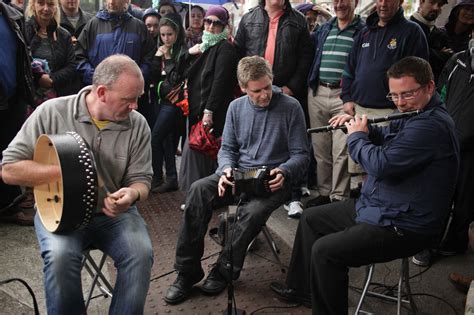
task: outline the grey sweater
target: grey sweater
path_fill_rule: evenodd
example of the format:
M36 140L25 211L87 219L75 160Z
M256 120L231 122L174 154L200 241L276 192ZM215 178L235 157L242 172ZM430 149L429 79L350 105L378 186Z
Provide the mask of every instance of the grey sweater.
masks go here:
M100 130L93 124L85 103L85 97L91 90L90 86L84 88L76 95L52 99L39 106L27 120L19 132L3 153L3 164L13 163L23 160L32 160L36 141L41 134L59 134L68 131L76 131L89 145L93 150L95 155L100 155L100 161L96 161L96 166L109 190L113 192L122 187L127 187L133 183L140 182L150 186L152 176L150 130L144 117L136 111L131 112L128 119L120 122L110 122L104 129Z
M301 177L306 171L309 160L309 153L305 122L302 109L297 100L282 93L280 88L273 86L273 94L270 104L266 108L255 106L247 95L241 97L233 101L230 105L227 113L222 140L222 145L218 155L218 162L219 166L216 172L220 176L223 170L229 167L246 169L261 166L267 166L271 168L278 167L283 170L285 177L292 179Z

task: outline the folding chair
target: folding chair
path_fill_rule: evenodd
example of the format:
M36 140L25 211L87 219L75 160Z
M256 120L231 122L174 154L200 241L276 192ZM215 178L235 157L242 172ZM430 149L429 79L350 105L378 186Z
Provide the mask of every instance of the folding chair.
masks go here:
M91 300L97 297L102 296L105 298L112 297L113 287L107 279L102 272L107 256L105 253L102 253L98 263L95 261L90 252L96 248L92 248L87 250L82 254L84 254L82 262L85 269L91 277L92 281L91 286L88 292L87 297L85 300L85 306L87 310ZM101 291L101 295L93 296L94 290L97 287Z
M273 255L277 262L282 268L282 272L285 272L285 270L279 256L280 252L280 251L268 228L265 224L262 228L261 234L262 232L268 244L269 245ZM256 239L257 238L254 238L247 248L248 253L251 249Z
M401 315L401 309L402 303L408 304L410 308L412 314L417 314L418 312L415 302L414 302L409 283L409 268L408 257L403 257L405 258L401 258L401 262L400 275L397 287L397 297L370 291L368 289L371 283L372 277L374 272L375 264L367 265L367 273L366 280L355 314L356 315L360 313L366 314L370 314L372 313L361 310L362 305L367 294L368 295L373 296L397 302L397 315ZM403 293L407 295L407 299L402 298ZM403 286L405 286L405 292L403 290Z

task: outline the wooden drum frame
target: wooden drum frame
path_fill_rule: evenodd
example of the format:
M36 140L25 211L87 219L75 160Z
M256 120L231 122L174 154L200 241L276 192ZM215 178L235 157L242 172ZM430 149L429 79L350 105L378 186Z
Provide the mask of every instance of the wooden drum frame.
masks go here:
M34 161L44 164L61 166L61 179L57 181L35 186L34 193L38 213L43 224L47 230L54 233L69 232L83 227L89 223L96 209L98 200L98 178L93 155L87 144L77 132L66 132L65 134L49 135L43 134L37 140L34 153Z

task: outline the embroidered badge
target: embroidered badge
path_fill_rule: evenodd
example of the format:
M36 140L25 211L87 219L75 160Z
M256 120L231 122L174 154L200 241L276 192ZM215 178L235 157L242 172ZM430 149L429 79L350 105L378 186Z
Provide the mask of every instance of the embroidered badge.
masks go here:
M387 44L388 49L392 49L392 50L397 48L397 42L396 38L392 38L389 42L388 46Z

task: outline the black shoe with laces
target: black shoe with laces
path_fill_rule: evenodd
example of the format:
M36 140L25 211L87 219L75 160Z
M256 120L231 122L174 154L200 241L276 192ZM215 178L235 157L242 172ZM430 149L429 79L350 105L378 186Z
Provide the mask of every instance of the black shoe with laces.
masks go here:
M298 292L295 290L288 287L284 284L279 282L273 282L269 285L273 292L274 292L282 299L291 303L299 303L308 308L312 308L311 298L310 294L306 294Z
M168 304L177 304L182 302L187 299L192 291L193 286L201 280L204 276L204 272L201 270L195 273L189 274L179 273L175 281L167 290L165 294L164 299Z
M151 187L151 192L156 192L156 191L163 183L164 182L163 179L159 179L154 177L152 180Z
M158 187L154 192L163 193L174 191L178 190L178 184L177 180L172 180L168 181L165 181L165 183Z
M218 264L216 264L211 270L205 281L201 288L201 290L205 293L209 295L214 295L218 294L224 290L227 286L227 281L225 277L220 273Z

